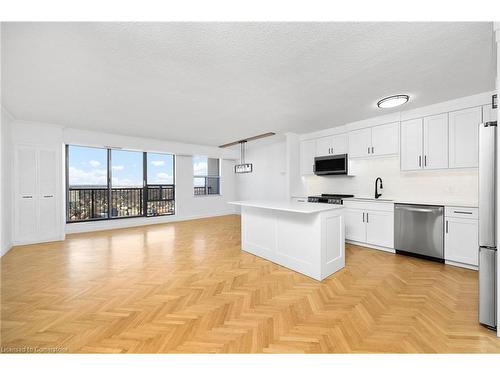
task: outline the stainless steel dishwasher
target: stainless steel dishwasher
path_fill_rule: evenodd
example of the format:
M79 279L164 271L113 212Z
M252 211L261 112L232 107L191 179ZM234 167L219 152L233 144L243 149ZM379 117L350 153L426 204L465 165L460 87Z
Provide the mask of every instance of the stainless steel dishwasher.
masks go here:
M405 255L409 255L437 261L444 262L444 206L404 204L395 203L394 242L396 253Z

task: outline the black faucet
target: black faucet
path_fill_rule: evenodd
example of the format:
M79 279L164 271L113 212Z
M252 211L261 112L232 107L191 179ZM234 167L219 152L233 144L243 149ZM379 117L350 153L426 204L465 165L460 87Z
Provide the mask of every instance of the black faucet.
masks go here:
M383 194L379 193L378 192L378 184L377 184L380 179L380 189L383 189L382 179L379 177L378 176L375 182L375 199L377 199Z

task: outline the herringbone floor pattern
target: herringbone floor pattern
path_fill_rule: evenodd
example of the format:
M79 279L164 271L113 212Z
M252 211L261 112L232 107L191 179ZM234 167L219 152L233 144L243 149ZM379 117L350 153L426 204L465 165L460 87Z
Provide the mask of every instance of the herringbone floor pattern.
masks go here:
M70 352L129 353L188 352L259 352L272 353L295 352L332 352L351 353L374 352L444 352L500 352L500 339L477 323L477 272L350 245L346 247L346 268L321 283L240 250L240 223L237 215L223 217L110 231L70 235L65 242L16 247L2 258L1 293L1 345L3 349L16 347L65 348Z

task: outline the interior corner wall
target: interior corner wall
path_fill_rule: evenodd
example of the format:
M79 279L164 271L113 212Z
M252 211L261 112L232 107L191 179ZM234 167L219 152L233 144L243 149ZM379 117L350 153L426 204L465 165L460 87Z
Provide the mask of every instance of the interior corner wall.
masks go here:
M0 210L1 214L0 243L0 256L2 256L10 250L13 241L12 234L12 168L11 135L12 119L2 107L1 114L0 149L0 177Z

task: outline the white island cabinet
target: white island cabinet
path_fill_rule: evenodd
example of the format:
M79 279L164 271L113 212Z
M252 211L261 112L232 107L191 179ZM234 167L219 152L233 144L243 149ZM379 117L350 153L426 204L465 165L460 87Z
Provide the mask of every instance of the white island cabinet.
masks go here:
M345 266L345 244L343 207L339 205L282 201L238 201L229 203L241 206L241 242L243 250L313 278L320 281L341 269Z

